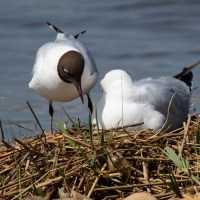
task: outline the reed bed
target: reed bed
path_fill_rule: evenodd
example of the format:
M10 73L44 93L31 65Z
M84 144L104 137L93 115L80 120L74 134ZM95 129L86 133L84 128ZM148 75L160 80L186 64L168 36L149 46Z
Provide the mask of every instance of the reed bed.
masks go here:
M128 127L120 127L110 130L96 130L91 124L88 126L77 121L76 126L67 127L62 124L61 130L57 131L53 134L47 133L43 130L40 132L35 132L35 137L24 137L20 139L15 138L9 143L3 140L1 141L0 152L0 199L25 199L28 195L41 196L47 199L60 199L58 192L61 187L64 192L70 194L72 189L92 199L123 199L131 194L144 191L150 193L158 199L163 199L178 198L173 189L173 184L183 193L190 190L197 194L199 188L198 183L191 177L194 176L198 179L200 171L199 152L200 145L199 126L200 117L196 115L195 120L189 119L183 128L169 133L157 132L155 133L150 130L134 131L136 130L128 131ZM183 159L187 158L188 164L188 173L178 168L176 164L163 151L166 146L170 147L178 156ZM60 126L62 122L57 122Z

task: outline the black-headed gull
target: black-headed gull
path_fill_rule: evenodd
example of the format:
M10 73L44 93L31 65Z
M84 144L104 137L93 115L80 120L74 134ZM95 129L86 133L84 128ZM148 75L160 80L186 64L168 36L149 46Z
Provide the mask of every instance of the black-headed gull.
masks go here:
M32 72L32 79L29 84L29 88L30 88L43 97L49 100L50 126L50 130L52 134L52 124L53 112L52 101L63 102L67 102L73 100L79 96L84 104L83 94L86 94L88 98L88 106L91 113L93 107L90 98L89 93L90 91L98 81L99 74L94 60L91 54L87 48L81 43L76 40L84 31L77 35L73 36L66 32L64 33L56 27L49 23L46 24L50 25L48 26L57 32L57 37L55 42L50 42L45 44L40 47L37 53L35 63Z
M182 72L173 77L161 77L158 79L148 78L133 82L131 76L126 71L118 69L119 70L113 70L107 73L100 83L103 91L102 96L97 105L97 117L100 128L107 129L125 126L140 122L144 122L144 124L139 126L134 127L134 129L141 130L141 129L150 128L156 131L161 128L164 130L171 131L176 129L182 127L184 120L186 122L189 111L193 73L190 71L200 63L199 61L189 68L184 68ZM96 124L95 116L93 113L93 123Z

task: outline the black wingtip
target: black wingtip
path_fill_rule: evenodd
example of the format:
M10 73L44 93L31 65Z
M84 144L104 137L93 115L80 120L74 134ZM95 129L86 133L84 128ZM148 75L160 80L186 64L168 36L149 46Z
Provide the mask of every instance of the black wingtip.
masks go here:
M74 36L75 40L76 39L86 32L86 30L85 30L80 33Z
M48 22L47 21L47 25L53 30L58 33L64 33L62 31L52 24Z
M184 68L182 72L174 76L174 78L178 79L182 81L187 84L191 91L193 76L193 74L190 70L188 73L188 69L190 68Z
M94 113L93 112L93 106L89 95L87 95L88 101L88 107L90 111L90 114Z
M184 68L181 73L178 74L173 77L177 79L178 79L186 83L191 90L192 84L193 74L191 70L195 68L196 66L200 64L200 61L199 61L197 62L188 68Z
M58 33L64 33L62 31L52 24L48 22L47 21L47 25L53 30ZM83 31L73 37L76 39L86 32L86 30Z

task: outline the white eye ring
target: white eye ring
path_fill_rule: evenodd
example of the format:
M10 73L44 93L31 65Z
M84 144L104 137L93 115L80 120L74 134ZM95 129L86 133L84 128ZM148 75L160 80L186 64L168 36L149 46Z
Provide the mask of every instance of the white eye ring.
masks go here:
M67 69L64 69L63 68L64 72L69 73Z

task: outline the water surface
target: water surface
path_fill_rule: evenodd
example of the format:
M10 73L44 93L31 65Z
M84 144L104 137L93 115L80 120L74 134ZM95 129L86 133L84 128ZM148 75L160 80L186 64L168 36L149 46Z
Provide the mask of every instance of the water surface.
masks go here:
M0 17L0 117L4 125L7 120L16 122L29 128L35 129L35 121L25 101L30 103L42 125L47 131L49 128L48 101L39 96L28 88L28 84L31 78L30 74L34 63L36 52L41 45L47 42L55 40L56 35L53 31L49 29L46 24L47 20L61 29L74 35L84 30L88 31L78 40L85 44L91 52L95 60L100 73L100 80L110 70L119 68L127 70L132 76L136 80L146 77L158 77L164 75L172 76L180 72L183 67L188 67L200 59L200 1L195 0L189 1L184 0L180 1L174 1L166 0L162 1L156 0L149 1L145 0L125 1L116 0L110 1L61 1L46 0L42 1L37 0L33 1L29 0L23 1L22 0L9 2L5 0L1 0ZM62 104L70 115L82 118L86 121L88 116L87 104L82 105L80 98L71 102ZM4 128L5 132L12 133L16 135L27 133L29 132L14 126L5 125ZM200 90L200 66L194 70L194 85L199 88L194 92L196 93ZM66 119L60 106L57 102L54 102L55 117L60 118L65 122ZM100 85L98 83L93 89L91 93L98 100L101 95ZM197 113L200 113L200 107L199 94L194 102L196 102Z

